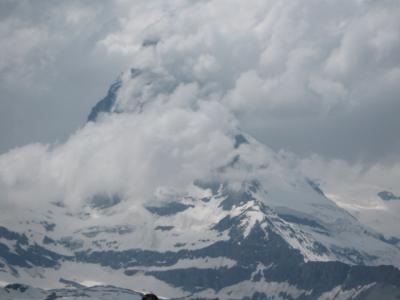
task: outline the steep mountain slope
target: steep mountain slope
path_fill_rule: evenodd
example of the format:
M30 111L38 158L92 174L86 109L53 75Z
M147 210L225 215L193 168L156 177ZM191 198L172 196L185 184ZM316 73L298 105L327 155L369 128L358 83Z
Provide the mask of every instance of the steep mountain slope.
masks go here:
M88 124L65 144L50 149L34 148L34 155L24 147L0 158L0 187L5 201L2 207L0 229L0 280L4 282L20 282L46 288L60 287L71 280L81 285L108 284L139 290L154 290L167 297L203 298L262 299L272 295L279 299L346 299L381 293L398 296L400 289L400 252L399 245L366 227L346 211L327 198L318 185L291 166L290 158L274 152L239 129L234 119L214 97L212 89L191 84L183 85L160 73L134 69L122 76L90 114Z

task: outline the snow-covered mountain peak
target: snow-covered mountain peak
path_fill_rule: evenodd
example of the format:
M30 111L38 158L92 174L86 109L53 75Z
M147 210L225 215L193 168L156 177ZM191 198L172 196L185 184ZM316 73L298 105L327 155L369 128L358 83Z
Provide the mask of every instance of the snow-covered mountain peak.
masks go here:
M240 286L252 284L263 291L260 285L276 283L279 290L289 286L300 295L319 295L337 288L349 289L379 281L379 272L384 272L387 280L394 283L400 272L390 267L374 267L382 264L400 266L399 245L364 226L353 216L330 200L315 182L306 177L294 164L289 154L275 152L242 130L232 113L223 105L217 92L210 87L191 82L180 82L160 72L133 69L123 74L91 112L88 123L65 143L57 146L32 145L14 150L0 157L0 191L3 198L0 228L0 281L12 282L16 279L38 286L60 287L59 278L71 278L75 282L101 282L132 288L158 286L165 296L181 296L212 297L224 291L230 293L237 290ZM371 279L363 280L355 270L371 267ZM325 275L320 287L314 288L311 283L320 273Z

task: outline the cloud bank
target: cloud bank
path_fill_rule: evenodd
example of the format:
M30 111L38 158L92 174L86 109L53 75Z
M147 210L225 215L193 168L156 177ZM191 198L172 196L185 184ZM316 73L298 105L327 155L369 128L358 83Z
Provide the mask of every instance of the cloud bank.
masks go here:
M386 171L388 163L399 162L400 138L398 134L400 105L400 5L398 1L339 0L334 2L314 0L242 1L237 0L205 1L121 1L98 1L95 7L84 1L1 2L0 38L5 46L0 50L0 88L2 92L0 116L1 149L33 141L47 141L66 136L83 122L91 107L120 72L131 67L143 71L143 76L132 79L129 71L121 75L124 82L113 110L116 114L101 117L98 122L86 124L65 142L57 145L33 144L12 150L0 156L0 188L3 206L23 204L26 199L46 203L62 199L73 205L79 205L97 192L118 193L134 198L150 198L160 186L183 187L197 177L205 176L211 169L228 160L233 149L232 137L237 130L243 130L277 151L283 149L305 158L295 163L313 178L326 178L329 191L342 191L346 203L360 206L365 199L347 191L337 170L354 174L350 181L373 183L383 172L372 170L368 178L362 171L372 166ZM398 178L398 164L394 164L392 173ZM379 186L392 185L383 181Z
M2 97L2 150L31 141L52 141L66 136L84 122L85 114L106 89L107 85L122 71L130 67L160 69L182 82L195 82L215 93L235 113L243 128L276 150L283 148L302 155L316 153L324 157L372 163L399 159L400 140L396 129L400 126L399 121L400 41L400 4L396 1L342 0L333 2L325 1L218 1L100 1L94 6L88 2L74 1L63 2L43 1L39 3L7 1L1 4L0 37L4 45L0 53L0 69Z
M285 148L300 154L318 153L326 157L357 161L373 162L398 157L400 142L396 128L400 127L398 115L400 104L398 100L400 75L400 4L394 1L252 1L244 3L240 1L175 1L165 5L137 4L130 8L118 31L112 33L98 43L112 53L131 55L133 66L159 68L183 82L197 82L220 96L222 100L238 117L242 127L275 149ZM145 41L153 41L152 46L143 47Z
M97 195L117 195L122 198L138 203L152 201L163 188L179 191L192 183L195 179L207 177L216 166L227 164L234 146L232 135L235 129L235 123L231 115L218 103L212 102L198 105L195 111L179 107L155 107L134 115L130 114L116 115L104 118L97 123L91 123L70 137L66 143L52 148L41 144L34 144L16 149L0 157L0 188L2 199L2 205L45 207L50 203L62 202L72 208L79 209Z

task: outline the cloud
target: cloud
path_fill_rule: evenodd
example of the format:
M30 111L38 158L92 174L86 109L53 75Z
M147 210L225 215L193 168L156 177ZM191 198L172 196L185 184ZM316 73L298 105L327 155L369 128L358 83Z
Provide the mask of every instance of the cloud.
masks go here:
M303 1L228 0L214 1L98 1L94 7L80 1L2 2L0 12L0 38L5 46L0 49L0 89L2 93L0 116L0 151L8 150L12 146L33 142L62 140L81 126L67 141L52 145L35 144L13 150L0 157L1 191L9 206L34 194L45 203L62 198L72 205L79 205L101 189L106 193L121 193L124 197L148 199L155 194L155 187L173 185L179 190L194 178L209 174L211 168L228 159L232 149L232 136L238 127L277 151L284 149L305 159L294 164L314 178L321 178L333 198L350 208L377 207L387 209L387 204L366 201L371 193L362 190L364 185L386 187L390 181L388 173L397 181L400 175L387 166L399 160L400 140L398 133L400 104L398 97L400 92L400 5L397 1L339 0L334 2L317 0ZM143 71L143 75L133 80L127 71L112 115L104 116L98 123L82 125L91 107L105 92L110 82L124 70L132 67ZM352 192L349 183L359 186L357 192Z
M74 134L63 144L52 147L40 144L34 144L18 148L0 156L0 189L4 205L44 207L50 203L62 201L71 208L76 209L80 208L98 194L116 195L133 203L141 203L155 200L157 193L164 188L174 189L177 194L185 190L195 179L208 177L213 169L228 162L234 147L233 133L237 130L234 118L220 103L213 101L198 102L195 108L187 107L186 103L182 104L182 99L187 99L196 94L196 87L192 85L179 85L169 93L160 94L156 101L142 109L140 113L119 114L101 117L98 122L89 124ZM168 105L162 104L167 99Z
M5 46L0 51L0 69L5 111L14 111L13 117L3 116L4 151L8 146L36 140L48 141L63 137L81 125L87 112L96 99L100 99L107 86L121 71L130 67L158 69L183 83L195 83L217 96L235 113L243 128L276 150L284 148L302 155L317 153L325 157L370 163L399 157L400 141L394 129L400 126L396 114L389 113L399 111L397 97L399 93L400 47L400 5L394 1L301 1L202 1L119 1L113 2L101 1L92 7L85 2L57 2L45 1L38 4L5 2L0 27L0 38ZM47 107L47 115L54 115L55 122L38 111L38 107ZM22 117L23 109L31 111L31 116ZM21 80L25 82L23 89L19 88Z
M275 149L285 148L303 155L314 152L330 158L338 158L354 161L360 159L366 162L375 162L396 155L399 149L399 139L395 131L388 129L382 120L383 116L395 128L400 126L398 119L387 111L399 111L397 97L399 91L397 75L400 63L399 47L400 43L400 5L393 1L341 1L333 3L317 1L258 1L245 2L176 1L163 5L133 5L121 24L120 30L112 33L99 43L111 53L132 54L132 64L139 67L159 68L184 82L196 81L221 96L222 100L237 116L244 128ZM141 47L143 40L158 39L154 47ZM139 8L143 13L137 17ZM147 21L139 21L145 16Z

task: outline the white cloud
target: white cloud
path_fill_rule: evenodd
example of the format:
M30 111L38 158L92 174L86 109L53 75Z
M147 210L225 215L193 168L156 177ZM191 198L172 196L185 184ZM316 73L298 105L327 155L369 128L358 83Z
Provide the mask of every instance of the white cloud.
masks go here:
M157 69L184 83L196 82L200 86L207 86L209 92L221 97L240 119L242 127L275 149L286 148L301 154L316 152L324 156L349 160L362 159L375 162L399 151L399 140L394 130L388 132L379 120L386 110L397 110L399 89L396 74L400 64L400 21L400 5L394 1L286 1L186 1L178 0L165 2L166 1L131 1L101 2L93 8L82 2L43 3L39 5L19 4L0 24L4 29L1 38L6 46L0 52L0 69L5 70L0 75L13 79L4 87L12 98L31 97L43 101L65 105L64 101L70 102L69 110L83 121L83 112L94 100L94 90L99 98L102 91L95 81L105 84L123 68L131 67ZM15 87L26 76L32 79L31 87L22 89L26 94L16 96ZM368 121L376 130L368 129L368 136L352 139L353 131L362 130ZM77 127L78 118L71 116L62 120L67 128ZM77 95L68 101L57 94L65 94L73 88ZM376 146L373 142L378 139L387 144L385 148ZM389 121L400 127L396 116L390 116ZM75 88L66 84L76 77ZM39 131L45 133L48 129L44 122ZM388 78L392 78L393 85L387 90ZM35 91L39 85L43 88L40 95ZM331 136L338 140L333 144ZM375 109L382 102L381 109Z
M138 203L153 200L159 188L166 187L179 191L187 187L194 179L206 177L217 166L228 162L230 153L233 149L233 140L232 135L236 129L236 123L228 111L220 104L214 101L197 102L195 110L189 107L182 100L195 96L198 88L194 85L178 86L167 97L168 104L163 104L165 98L161 97L138 114L121 114L105 116L98 123L90 123L70 137L66 143L53 147L37 144L26 146L9 152L0 156L0 182L4 203L20 206L29 205L46 205L50 202L64 201L69 207L78 208L95 195L103 193L119 195L125 199Z
M400 63L399 47L400 7L397 2L349 1L330 2L322 1L221 1L172 1L162 5L158 2L146 3L139 2L132 5L120 23L120 30L112 33L99 43L111 52L131 56L133 66L158 68L184 82L198 82L224 98L224 103L234 111L245 129L276 149L287 148L298 153L316 152L329 157L336 157L352 160L361 156L367 160L382 160L388 151L398 152L396 147L386 151L371 144L373 140L382 137L382 129L379 124L380 114L368 115L378 103L384 101L385 105L397 109L394 98L399 91L397 86L391 94L385 90L386 80L379 80L394 74ZM368 121L378 130L368 132L368 137L360 137L349 144L351 130L347 135L344 126L356 127ZM143 40L160 40L154 47L142 48ZM399 139L392 130L386 134L388 140ZM332 140L333 134L339 138L336 147ZM283 127L278 138L275 132ZM318 132L315 127L322 128Z

